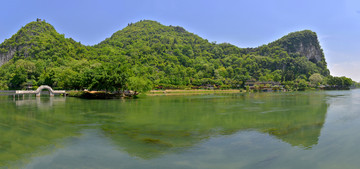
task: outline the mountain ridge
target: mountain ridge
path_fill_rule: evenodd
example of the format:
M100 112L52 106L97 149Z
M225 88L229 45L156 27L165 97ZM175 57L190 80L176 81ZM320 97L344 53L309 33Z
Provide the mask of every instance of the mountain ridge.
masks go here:
M0 44L0 63L1 69L9 69L9 65L18 61L33 63L38 70L41 64L52 70L54 78L47 83L54 82L49 86L58 86L62 88L68 88L73 85L58 85L61 83L55 81L60 79L61 72L60 67L68 68L79 62L85 62L89 66L96 63L101 64L113 64L118 63L131 65L131 74L135 76L143 76L152 82L154 86L180 86L212 84L226 86L233 86L244 85L244 81L252 78L263 81L289 81L297 79L308 79L311 74L318 73L328 77L329 73L322 49L315 32L307 30L291 33L271 43L254 48L240 48L234 45L227 43L218 44L209 42L205 39L179 26L166 26L152 20L143 20L138 22L130 24L125 28L115 32L108 38L92 46L83 45L57 32L53 26L43 21L31 22L23 27L9 39ZM25 81L31 81L45 83L40 78L49 72L39 70L37 74L29 74L16 84L8 82L13 76L3 72L3 80L12 88L18 88L24 85ZM85 88L84 84L79 84L74 88ZM79 68L72 67L72 71Z
M64 36L63 34L59 34L51 24L47 23L44 21L34 21L27 24L23 27L15 34L10 38L9 39L5 39L1 44L0 42L0 48L5 45L7 41L14 39L14 36L15 36L15 41L17 41L18 37L24 37L29 38L29 36L22 36L24 33L23 29L27 27L31 27L36 28L34 29L29 29L32 31L25 31L33 35L39 35L39 30L42 34L42 32L46 32L54 33L54 32L62 36ZM114 35L119 34L123 32L128 33L127 29L131 26L141 23L155 23L158 25L166 27L173 28L176 32L193 35L204 41L208 42L208 40L204 39L193 33L188 32L187 30L182 27L178 26L165 26L160 23L156 21L148 20L142 20L140 21L135 23L131 23L126 27L112 34L112 36L105 39L97 44L93 45L84 45L82 46L92 47L101 46L101 44L114 37ZM296 34L305 33L303 32L314 34L315 39L317 40L317 36L315 32L313 32L310 30L302 30L304 31L300 31L292 32L287 35L286 35L279 39L274 41L267 44L265 45L272 46L274 45L272 44L277 44L282 43L278 41L285 41L281 39L284 39L289 36ZM322 56L309 56L309 61L310 59L314 59L317 61L323 59L325 59L323 53L321 53L317 54ZM37 28L43 28L45 27L38 26L36 26L40 24L44 24L47 29L35 29ZM235 45L225 42L219 44L228 44L232 45L241 49L247 49L245 48L241 48ZM288 52L294 52L294 47L288 49L284 47ZM315 46L320 48L319 42L318 41L314 43ZM65 38L71 40L75 42L72 38ZM257 46L259 47L252 48L255 49L260 47L262 46ZM146 24L141 27L145 28ZM4 53L5 50L1 50L3 51L0 51ZM17 34L21 34L17 36L16 37Z

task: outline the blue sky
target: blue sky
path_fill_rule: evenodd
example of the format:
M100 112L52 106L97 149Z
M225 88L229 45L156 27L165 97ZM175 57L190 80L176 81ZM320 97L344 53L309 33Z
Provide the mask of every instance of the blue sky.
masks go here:
M317 32L321 45L324 50L327 63L332 75L350 77L354 80L360 81L360 28L360 1L352 0L271 0L223 0L219 1L209 0L156 0L152 1L146 0L117 1L105 0L64 0L58 1L34 0L30 1L22 0L2 1L0 9L0 43L10 37L26 24L39 18L45 19L49 23L53 25L58 32L87 45L94 45L109 37L115 32L125 27L129 23L145 19L155 20L165 25L178 25L210 41L227 42L242 47L254 47L266 44L294 31L309 29Z

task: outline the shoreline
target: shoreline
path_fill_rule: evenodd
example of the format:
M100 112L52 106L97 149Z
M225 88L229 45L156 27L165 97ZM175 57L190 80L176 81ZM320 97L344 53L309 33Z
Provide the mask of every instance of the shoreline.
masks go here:
M195 94L193 95L202 94L207 94L224 93L241 93L246 90L235 89L219 90L205 90L200 89L190 90L177 89L171 90L173 89L169 89L165 90L152 90L146 93L145 94L145 95L150 96L160 96L165 95L163 96L170 95L190 95Z

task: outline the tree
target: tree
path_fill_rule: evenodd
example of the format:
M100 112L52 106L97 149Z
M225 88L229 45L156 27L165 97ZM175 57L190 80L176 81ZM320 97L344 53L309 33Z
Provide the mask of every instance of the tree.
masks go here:
M346 76L341 76L343 77L340 77L342 81L342 85L345 87L350 87L353 83L352 79L350 78L344 77Z
M11 74L10 85L12 89L19 89L23 87L23 85L27 80L27 75L24 68L22 67L18 67L20 68L16 68L16 70Z
M55 74L56 74L54 70L50 69L52 70L50 70L46 72L42 72L44 73L40 75L39 79L38 84L43 85L48 85L52 87L54 87L56 81L55 78Z
M8 90L8 86L7 86L6 82L2 81L0 81L0 90Z
M345 76L340 77L328 76L326 79L327 84L337 87L342 88L346 88L350 87L353 83L353 82L351 78L343 77Z
M317 86L320 85L320 84L323 80L322 76L318 73L313 73L315 74L312 74L309 78L310 81L313 86Z
M280 82L281 81L281 77L282 71L281 70L277 70L273 72L272 71L273 79L275 82Z
M298 90L302 91L306 89L308 85L309 84L305 81L307 80L301 79L298 81Z
M92 66L92 69L88 69L84 72L85 76L83 80L83 84L86 84L83 86L88 86L89 91L90 90L98 90L115 91L126 90L125 85L128 78L128 71L127 73L128 68L124 63L123 65L112 63L97 63Z
M148 79L141 77L130 77L128 80L127 85L127 89L134 91L134 95L136 95L142 92L144 92L148 91L152 89L152 84Z

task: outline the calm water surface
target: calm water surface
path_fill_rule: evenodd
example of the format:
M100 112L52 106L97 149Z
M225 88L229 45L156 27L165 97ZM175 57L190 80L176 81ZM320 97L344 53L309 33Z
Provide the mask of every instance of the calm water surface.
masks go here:
M213 95L173 96L162 96L144 97L137 99L115 100L87 100L75 98L53 97L29 98L13 100L9 97L0 97L0 168L27 168L31 169L66 168L171 168L237 169L239 168L250 169L266 168L273 169L289 168L298 169L324 168L329 169L360 168L360 145L360 90L343 91L310 92L290 93L231 94Z

